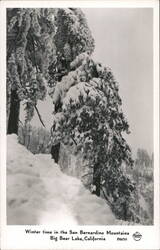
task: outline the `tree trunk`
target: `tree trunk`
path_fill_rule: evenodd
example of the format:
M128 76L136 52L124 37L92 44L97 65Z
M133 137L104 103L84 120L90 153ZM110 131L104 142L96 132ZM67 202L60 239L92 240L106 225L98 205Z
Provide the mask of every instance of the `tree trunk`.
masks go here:
M94 166L93 181L93 185L97 188L91 192L99 197L100 195L100 180L101 178L99 170L97 173L98 168L98 164L95 164Z
M125 220L126 222L127 218L127 213L126 202L124 202L123 205L123 220Z
M11 99L10 108L8 124L7 134L11 134L13 133L18 134L18 125L19 117L20 105L20 101L17 94L17 90L12 90L11 93Z
M52 159L54 159L56 164L57 163L58 163L59 158L60 144L59 142L58 144L54 145L52 145L51 150Z

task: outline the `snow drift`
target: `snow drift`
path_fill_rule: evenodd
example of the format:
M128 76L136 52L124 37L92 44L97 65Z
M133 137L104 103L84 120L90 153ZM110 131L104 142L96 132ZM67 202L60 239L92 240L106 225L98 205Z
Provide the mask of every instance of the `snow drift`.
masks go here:
M8 135L7 140L7 223L10 225L38 225L42 224L63 225L67 224L68 225L107 225L116 224L116 219L108 206L104 200L93 195L84 187L80 180L62 173L58 165L54 163L50 155L41 154L35 155L31 153L23 146L18 143L16 135Z

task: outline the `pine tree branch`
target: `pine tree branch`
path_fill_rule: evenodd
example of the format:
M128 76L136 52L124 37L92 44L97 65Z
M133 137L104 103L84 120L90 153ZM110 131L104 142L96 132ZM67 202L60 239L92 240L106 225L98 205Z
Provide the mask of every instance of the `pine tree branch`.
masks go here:
M38 109L36 105L33 105L36 111L40 121L43 126L44 128L45 126L45 125L42 119Z
M71 134L71 138L77 147L77 143L74 139L72 135Z

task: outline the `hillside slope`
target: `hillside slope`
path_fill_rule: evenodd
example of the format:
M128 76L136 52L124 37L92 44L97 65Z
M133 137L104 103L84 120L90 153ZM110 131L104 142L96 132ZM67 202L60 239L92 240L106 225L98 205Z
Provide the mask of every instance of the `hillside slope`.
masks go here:
M50 156L42 154L34 155L31 153L23 146L18 143L16 135L9 135L7 138L7 223L10 225L38 225L42 224L63 225L112 225L117 223L114 216L110 209L104 200L93 195L83 186L80 180L62 173L58 165L54 163Z

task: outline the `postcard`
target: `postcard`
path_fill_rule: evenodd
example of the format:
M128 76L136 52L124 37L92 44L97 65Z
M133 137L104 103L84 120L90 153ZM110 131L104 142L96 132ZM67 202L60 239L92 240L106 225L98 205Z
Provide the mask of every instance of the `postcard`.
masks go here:
M1 35L0 43L1 47L0 67L1 73L0 108L1 130L0 141L1 155L1 250L58 249L144 249L160 249L159 184L159 47L159 1L155 0L143 1L103 1L99 0L63 1L31 1L1 1L0 5Z

